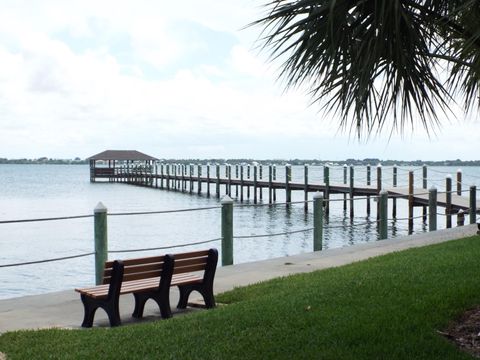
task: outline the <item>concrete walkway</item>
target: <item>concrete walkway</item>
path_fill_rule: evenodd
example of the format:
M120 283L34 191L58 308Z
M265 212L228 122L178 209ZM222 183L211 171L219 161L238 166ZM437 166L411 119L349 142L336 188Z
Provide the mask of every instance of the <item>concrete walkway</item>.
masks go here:
M304 254L218 268L215 280L215 293L220 293L238 287L292 274L310 272L316 270L339 266L381 255L410 248L423 246L447 241L473 235L477 233L477 224L467 226L387 240L355 245L338 249L327 250L320 252ZM31 329L57 327L64 328L78 328L83 318L83 308L79 294L73 291L74 283L71 290L4 300L0 300L0 333L21 329ZM147 302L144 320L137 320L130 317L133 309L133 296L121 296L121 316L123 324L160 319L159 312L153 301ZM108 321L104 311L98 310L95 319L94 326L108 326ZM171 305L173 311L178 298L176 290L172 289Z

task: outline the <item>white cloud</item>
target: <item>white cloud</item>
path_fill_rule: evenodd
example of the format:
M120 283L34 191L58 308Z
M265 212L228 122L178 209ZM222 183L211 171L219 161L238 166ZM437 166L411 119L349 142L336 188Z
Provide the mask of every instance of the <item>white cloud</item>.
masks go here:
M354 157L440 158L444 157L475 158L473 150L479 140L476 122L447 124L438 137L428 141L423 133L412 135L403 140L395 136L389 143L382 137L363 145L337 132L336 119L317 112L317 108L308 106L310 99L301 90L284 92L276 80L275 66L266 64L265 57L252 50L256 32L253 28L239 30L260 14L259 1L223 2L217 0L156 3L149 1L70 1L38 0L29 2L4 1L0 15L0 138L3 157L62 157L87 156L107 148L137 148L160 157L316 157L336 159ZM201 33L191 34L192 29L206 30Z

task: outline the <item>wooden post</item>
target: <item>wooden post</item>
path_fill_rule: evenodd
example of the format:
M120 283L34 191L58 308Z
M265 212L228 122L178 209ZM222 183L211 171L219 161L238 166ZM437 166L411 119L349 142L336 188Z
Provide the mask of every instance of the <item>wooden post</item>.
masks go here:
M221 203L222 208L221 215L222 251L222 266L233 265L233 200L227 195L222 198Z
M437 229L437 189L433 186L432 186L429 191L429 231L436 231Z
M324 204L323 197L320 192L316 192L314 196L313 195L314 200L314 204L313 208L314 212L314 216L313 243L313 251L321 251L323 247L323 208Z
M326 202L325 205L325 213L328 217L329 211L329 204L330 184L330 169L328 164L324 165L324 179L325 189L324 198Z
M216 167L216 197L219 198L220 198L220 166L217 162Z
M210 163L207 163L206 169L207 175L207 197L210 197Z
M250 187L249 183L250 177L250 164L247 164L247 198L249 201L250 197Z
M377 166L377 193L379 196L382 189L382 165L379 163ZM380 218L380 201L378 201L377 204L377 222Z
M393 167L393 186L394 188L397 187L398 177L398 169L396 163ZM392 217L395 219L397 215L397 200L395 196L394 196L392 200Z
M166 180L167 190L170 190L170 164L166 164Z
M173 189L176 190L177 190L177 164L172 164L173 180Z
M426 190L427 188L427 166L425 165L423 165L422 170L422 177L423 179L422 188ZM422 207L422 219L424 224L428 223L427 222L427 208L424 204Z
M276 164L274 164L273 167L273 171L272 178L274 182L276 179ZM276 202L276 190L277 189L273 188L273 201Z
M254 204L257 204L257 172L258 170L257 165L255 162L253 165L253 184L254 200Z
M476 205L476 186L472 185L474 186L470 186L469 206L469 223L472 224L476 223L476 210L477 212Z
M190 185L189 189L190 194L193 193L193 164L190 164L190 169L189 173L190 177Z
M245 166L241 165L240 170L240 201L243 202L244 198L244 167Z
M95 264L95 273L96 285L101 285L103 277L104 265L108 258L108 247L107 224L107 208L100 201L94 209L94 232Z
M349 190L350 200L350 217L353 221L354 215L354 166L352 165L350 165L350 186Z
M161 163L160 168L160 188L163 189L164 187L164 165L165 164Z
M367 173L367 186L370 186L371 184L371 165L369 164L367 164L367 169L366 167ZM367 215L369 218L371 211L371 201L370 196L367 196L366 207L367 207L366 212L367 210Z
M452 225L452 178L449 174L446 178L446 206L445 210L446 216L446 227L451 229Z
M380 202L379 211L380 209L379 230L379 235L380 240L387 239L388 235L388 193L385 189L380 192L379 204Z
M348 168L347 164L344 164L343 169L343 184L344 184L346 188L347 183L347 174ZM347 209L347 195L346 191L343 195L344 200L343 203L343 210L346 211ZM367 209L368 211L368 206Z
M231 184L231 180L232 176L231 177L232 171L231 163L226 165L226 169L228 176L228 183L227 188L228 186L227 193L230 198L231 196L231 188L232 188Z
M201 164L198 164L197 167L197 192L199 196L201 194L202 186L201 176L202 174L202 168Z
M465 214L463 210L461 209L460 209L457 214L457 226L464 226L465 220Z
M457 187L456 185L457 191L457 195L461 196L462 194L462 171L463 170L459 169L457 171Z
M408 234L412 234L413 232L413 227L414 207L414 198L413 194L414 190L414 173L413 171L409 171L408 184Z
M262 181L263 177L263 168L262 164L259 164L259 180ZM257 185L259 189L259 198L262 202L263 198L263 188L260 184L259 186Z
M182 192L186 192L187 190L187 164L182 164Z
M238 181L239 177L239 165L237 164L235 164L235 180ZM235 196L238 200L239 193L238 188L238 182L235 186Z
M286 199L287 207L289 207L291 202L291 191L290 187L291 175L291 166L290 164L286 164L285 167L285 183Z
M269 166L269 183L268 187L269 191L269 204L272 204L272 191L273 183L272 185L273 179L273 173L272 175L273 168L271 164Z
M308 165L306 164L304 164L304 202L305 200L304 207L304 211L307 212L308 212L308 172Z
M427 189L427 183L428 179L427 172L427 166L425 165L423 165L422 170L423 189Z

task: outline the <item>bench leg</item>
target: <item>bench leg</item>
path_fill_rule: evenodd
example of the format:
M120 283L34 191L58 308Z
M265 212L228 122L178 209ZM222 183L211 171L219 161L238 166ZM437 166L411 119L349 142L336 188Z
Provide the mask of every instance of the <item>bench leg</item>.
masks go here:
M121 325L119 306L118 301L108 301L90 298L82 293L81 298L84 308L84 319L81 326L87 328L92 327L96 311L99 307L105 310L108 316L111 328L112 327Z
M202 296L204 300L206 308L215 308L215 300L213 292L213 288L209 286L205 286L205 284L196 284L194 285L186 285L178 287L180 292L180 298L178 303L177 308L181 309L185 309L187 306L189 297L191 292L195 290L199 292Z
M146 292L144 293L134 293L135 303L134 313L133 311L132 317L138 318L142 318L146 301L149 299L152 299L158 304L162 318L166 319L172 317L169 299L169 294L163 295L158 292Z
M82 302L84 307L84 318L81 326L87 328L89 328L93 326L93 322L95 313L98 307L99 306L89 299L89 298L82 294L81 297Z

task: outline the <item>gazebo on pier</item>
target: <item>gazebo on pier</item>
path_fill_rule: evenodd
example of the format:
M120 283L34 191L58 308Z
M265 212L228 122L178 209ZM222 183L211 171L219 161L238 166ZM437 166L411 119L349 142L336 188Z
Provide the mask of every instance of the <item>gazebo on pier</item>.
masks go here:
M138 176L151 175L155 164L158 159L151 156L135 150L107 150L88 158L90 165L90 181L95 182L100 179L107 180L110 182L123 181Z

